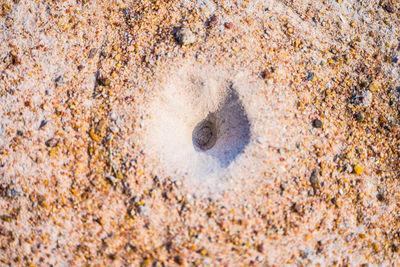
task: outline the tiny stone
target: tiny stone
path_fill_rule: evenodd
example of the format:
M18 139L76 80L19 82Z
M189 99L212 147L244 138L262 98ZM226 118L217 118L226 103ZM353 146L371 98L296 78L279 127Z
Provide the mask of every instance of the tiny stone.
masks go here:
M106 58L108 55L105 51L101 51L100 54L100 55L102 58Z
M22 136L24 135L24 132L21 130L17 130L17 135Z
M314 191L319 188L320 184L320 178L319 169L315 168L312 172L310 177L310 181L312 188L313 186Z
M65 80L63 76L58 76L55 80L55 85L58 86L59 86L65 83Z
M110 127L110 130L114 133L118 133L119 132L119 128L114 126Z
M21 59L15 54L11 56L12 63L13 65L17 65L21 64Z
M128 208L127 213L129 216L130 217L133 219L134 219L136 215L136 210L135 212L134 208Z
M280 186L281 192L281 196L287 188L287 184L285 183L281 183Z
M183 260L182 257L181 257L177 255L177 256L174 257L174 262L178 264L178 265L182 265L183 264Z
M369 91L364 91L362 94L362 106L367 107L369 107L371 105L372 99L373 97L371 92Z
M108 78L99 78L97 81L99 85L104 86L110 86L111 82Z
M137 207L137 213L143 216L148 216L150 211L150 208L148 206L144 205L141 205Z
M117 257L116 253L112 253L107 256L113 261L117 259Z
M117 119L117 115L113 112L110 114L110 118L115 121Z
M353 169L355 174L359 175L363 172L363 168L359 165L358 164L354 166Z
M373 97L372 93L368 90L366 90L361 93L362 94L356 95L355 95L351 98L351 102L356 105L359 105L364 107L368 107L371 105Z
M233 23L231 22L225 22L224 24L225 28L229 29L233 28Z
M117 180L114 176L108 175L107 177L106 175L106 179L111 185L115 185L115 184Z
M1 226L0 227L0 235L6 236L8 233L8 231L6 230L7 229Z
M89 53L88 58L93 58L95 55L97 51L97 49L96 48L92 48Z
M387 12L392 13L396 12L395 11L395 7L392 5L388 4L384 6L384 8Z
M313 120L312 125L314 128L322 128L323 123L322 122L322 121L318 119L314 119L316 120Z
M39 206L44 207L47 205L45 196L40 194L37 196L37 202Z
M0 220L7 222L10 222L12 219L13 218L9 215L0 215Z
M314 74L312 72L308 71L307 74L306 80L311 81L314 79Z
M348 163L347 163L343 165L342 171L344 172L351 173L353 170L352 166Z
M196 37L195 36L188 28L181 28L176 32L175 37L175 38L178 44L182 45L186 45L194 43L196 41Z
M367 87L368 83L365 81L364 81L360 83L360 87L363 88Z
M208 21L207 22L207 27L213 27L217 24L218 20L216 15L212 15Z
M382 202L386 199L385 198L382 192L379 192L377 195L377 199Z
M48 140L45 142L45 145L48 147L53 147L57 146L58 142L58 140L54 138L52 138Z
M264 251L264 247L262 243L257 245L257 250L259 253L263 253Z
M11 198L17 198L22 195L22 192L21 188L17 187L11 187L13 188L8 188L6 192L7 196Z
M41 129L47 125L48 123L48 121L46 120L42 120L40 124L39 129Z
M365 118L365 116L363 112L359 112L356 114L356 118L357 122L363 122Z

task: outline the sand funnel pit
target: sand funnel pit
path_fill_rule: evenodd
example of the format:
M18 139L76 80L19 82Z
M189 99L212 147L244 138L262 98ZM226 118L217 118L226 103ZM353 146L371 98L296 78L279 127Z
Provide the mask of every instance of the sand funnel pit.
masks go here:
M210 114L203 120L197 124L193 131L192 138L196 151L205 153L217 159L222 167L227 167L244 149L249 142L250 136L250 125L245 112L237 95L233 88L230 88L227 97L216 112Z
M146 122L145 144L150 154L158 157L161 169L169 175L179 175L190 181L208 181L213 183L220 179L226 173L226 169L239 157L243 154L250 141L251 133L251 126L234 82L233 84L223 72L214 72L219 74L212 75L203 71L199 66L191 68L182 68L176 71L158 86L159 88L149 100L149 118Z

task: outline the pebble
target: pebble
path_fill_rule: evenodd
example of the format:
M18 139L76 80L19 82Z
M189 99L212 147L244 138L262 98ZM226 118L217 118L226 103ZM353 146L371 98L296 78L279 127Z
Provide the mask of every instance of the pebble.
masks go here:
M148 216L150 212L150 210L149 206L145 205L141 205L137 207L137 213L140 215L144 216Z
M233 23L231 22L225 22L224 24L225 28L229 29L233 28Z
M364 91L358 95L354 95L351 100L352 103L358 105L362 106L363 107L368 107L371 105L373 98L373 97L372 93L368 90Z
M384 6L384 9L389 13L394 13L395 11L395 7L392 5L388 4Z
M110 130L114 133L118 133L119 132L119 128L114 126L110 127Z
M213 27L218 23L218 19L216 15L212 15L206 23L207 25L207 27Z
M110 114L110 118L115 121L117 118L117 114L113 112Z
M176 32L175 37L176 40L179 45L187 45L192 44L196 42L196 38L194 34L192 33L190 29L186 28L181 28Z
M21 196L22 195L22 191L20 187L13 187L11 188L7 188L7 189L6 193L8 197L13 198L17 198Z
M342 171L344 172L351 173L353 170L352 166L348 163L345 163L342 167Z
M96 48L92 48L89 53L88 58L92 58L96 55L97 51L97 49Z
M284 182L280 184L280 190L281 190L280 194L282 195L285 191L287 188L288 187L286 182Z
M48 121L46 120L42 120L40 124L39 129L41 129L47 125L48 123Z
M117 180L114 176L108 175L107 177L106 175L106 179L111 185L115 185L115 184Z
M362 97L361 100L361 105L364 107L369 107L371 105L373 97L371 92L367 90L368 91L364 91L361 96Z
M104 86L110 86L111 82L108 78L101 77L103 78L99 78L97 81L99 85Z
M361 166L357 164L353 167L353 169L355 174L358 175L362 175L360 174L364 171L363 170L362 166Z
M311 81L314 79L314 74L312 72L308 71L307 74L306 80Z
M56 87L61 85L65 83L65 80L63 76L59 76L55 79L55 83Z
M130 208L127 210L127 214L133 219L134 219L136 215L136 210L135 212L134 208Z
M385 197L384 192L378 192L377 197L378 200L382 202L385 201Z
M0 227L0 235L1 235L5 236L9 233L7 229L1 226Z
M312 172L310 177L310 181L312 188L313 186L314 191L319 188L320 184L320 178L319 169L315 168Z
M313 120L312 125L314 128L322 128L323 123L322 122L322 121L318 119L314 119L316 120Z
M356 121L359 122L363 122L365 118L365 116L363 112L358 112L355 117L356 117Z
M178 255L174 257L174 262L178 264L178 265L182 265L184 262L182 258L183 257L181 257Z
M55 138L52 138L48 140L45 142L45 145L48 147L53 147L57 146L58 142L59 141Z

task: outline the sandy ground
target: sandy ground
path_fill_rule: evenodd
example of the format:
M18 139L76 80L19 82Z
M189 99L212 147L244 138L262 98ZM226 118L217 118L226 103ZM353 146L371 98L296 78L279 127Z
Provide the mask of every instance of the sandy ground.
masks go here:
M400 264L399 121L400 73L400 3L396 1L317 0L213 1L100 1L80 0L53 1L1 0L0 6L0 266L293 266L395 266ZM249 124L249 133L238 138L230 137L208 152L195 150L190 141L193 127L210 112L218 111L225 101L216 97L228 87L234 89L238 103L219 113L234 117L240 106ZM221 153L234 148L231 139L243 144L228 161ZM220 169L212 167L219 162L230 162ZM244 129L242 121L236 129Z

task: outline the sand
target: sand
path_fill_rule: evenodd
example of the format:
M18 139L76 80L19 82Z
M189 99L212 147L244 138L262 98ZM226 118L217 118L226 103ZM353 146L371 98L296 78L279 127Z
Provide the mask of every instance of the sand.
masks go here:
M395 266L399 264L399 183L400 5L398 1L321 1L276 0L264 1L45 1L3 0L0 6L0 266L286 266ZM198 138L198 124L204 136Z

